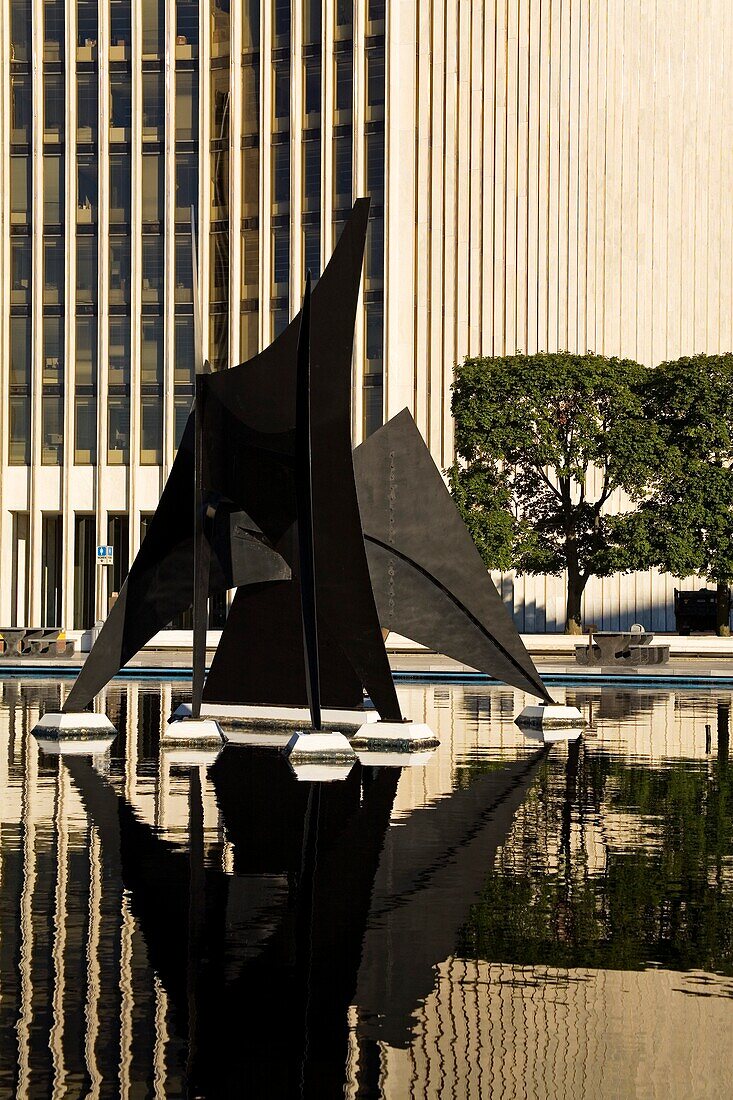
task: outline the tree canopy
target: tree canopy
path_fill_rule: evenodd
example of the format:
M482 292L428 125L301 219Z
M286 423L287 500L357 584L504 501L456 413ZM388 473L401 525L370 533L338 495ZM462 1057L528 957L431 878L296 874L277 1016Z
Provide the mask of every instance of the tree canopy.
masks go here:
M452 399L458 460L448 473L454 498L488 568L515 568L520 572L559 574L567 570L568 586L566 629L579 629L582 594L590 576L606 576L617 570L628 517L609 515L611 494L621 489L634 502L645 494L659 460L659 434L655 422L647 420L646 388L650 371L632 360L563 353L468 359L457 368Z

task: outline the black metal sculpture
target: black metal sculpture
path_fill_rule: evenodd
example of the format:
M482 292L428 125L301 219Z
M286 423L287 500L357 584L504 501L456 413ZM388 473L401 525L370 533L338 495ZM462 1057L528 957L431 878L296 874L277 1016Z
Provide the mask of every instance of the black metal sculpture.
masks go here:
M409 413L403 412L351 454L351 359L369 202L358 200L329 263L312 293L307 282L303 310L268 348L249 362L216 374L197 373L195 402L158 509L119 596L64 706L65 712L80 712L128 660L178 613L194 605L193 715L197 716L202 702L309 706L317 729L322 707L358 707L366 690L384 721L402 722L381 629L394 630L548 700L548 694L492 584ZM229 588L237 589L210 672L203 684L207 596Z

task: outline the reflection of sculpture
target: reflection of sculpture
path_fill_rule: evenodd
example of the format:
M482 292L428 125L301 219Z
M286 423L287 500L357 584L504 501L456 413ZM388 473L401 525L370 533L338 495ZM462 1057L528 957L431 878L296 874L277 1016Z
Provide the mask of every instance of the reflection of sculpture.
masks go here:
M178 613L194 606L194 715L202 702L301 706L321 699L323 707L357 707L365 688L384 721L399 723L402 719L384 647L381 628L394 629L546 699L550 699L465 530L409 414L397 417L357 450L358 499L350 437L351 357L369 203L360 199L313 294L307 288L303 311L267 349L247 363L213 375L197 374L196 401L157 511L118 599L64 706L67 714L83 710L116 672ZM237 590L209 676L203 687L207 596L233 587Z

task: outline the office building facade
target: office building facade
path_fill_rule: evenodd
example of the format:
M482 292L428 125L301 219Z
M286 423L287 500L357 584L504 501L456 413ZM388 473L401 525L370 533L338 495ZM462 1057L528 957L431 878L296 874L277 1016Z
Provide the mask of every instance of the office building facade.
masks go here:
M356 195L370 194L372 204L354 356L353 429L355 442L406 405L412 410L440 467L453 460L450 390L453 367L464 355L565 347L632 356L650 365L678 354L733 348L732 109L725 89L733 40L733 12L726 0L690 5L680 0L580 0L240 0L0 0L0 385L4 399L0 416L0 621L84 630L103 615L139 544L170 467L192 399L194 285L190 217L194 211L205 351L216 370L244 360L271 341L298 309L306 268L319 275ZM596 622L646 607L668 608L668 582L651 577L613 579L588 591ZM504 577L503 590L525 629L551 629L561 620L561 581ZM99 544L114 546L113 566L95 564Z

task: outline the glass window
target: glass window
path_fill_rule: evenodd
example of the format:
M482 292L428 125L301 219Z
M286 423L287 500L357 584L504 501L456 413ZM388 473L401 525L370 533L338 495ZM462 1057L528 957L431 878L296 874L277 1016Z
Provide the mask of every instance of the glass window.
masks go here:
M109 177L110 183L110 209L109 214L110 222L114 224L125 224L130 222L131 214L131 170L129 157L113 153L110 157Z
M141 6L142 10L142 52L144 58L153 58L162 57L164 47L163 43L165 27L165 0L146 0Z
M383 384L381 375L367 375L364 380L363 393L363 425L364 437L368 436L382 426L383 420Z
M10 27L11 61L29 61L31 48L31 20L32 0L11 0L10 9Z
M228 233L211 233L210 266L210 301L220 303L228 301Z
M76 321L76 358L75 381L76 386L85 386L92 387L96 386L97 376L97 319L93 316L77 316Z
M110 129L122 132L110 135L110 140L128 140L128 132L131 127L131 83L129 75L114 73L110 75Z
M9 420L8 461L9 465L30 465L30 397L23 395L12 395L9 399Z
M290 72L287 66L280 65L275 67L273 71L274 85L274 116L276 120L288 119L290 112Z
M231 0L211 0L211 58L228 57L230 52L230 6Z
M96 464L96 398L92 395L75 395L75 432L74 463L78 465L91 465Z
M63 184L64 162L63 157L55 156L43 156L43 217L44 225L60 225L63 221L63 202L62 198L64 190Z
M155 303L162 302L163 296L163 283L164 265L163 240L161 236L144 235L142 239L142 302L147 303Z
M144 394L141 398L140 460L142 465L159 465L162 460L162 405L159 397Z
M289 203L290 191L290 147L287 143L273 146L272 151L273 177L272 187L273 191L273 203Z
M64 303L64 282L65 278L64 265L64 243L63 238L46 238L43 243L43 304L58 305Z
M211 75L211 129L210 138L214 140L225 138L228 132L228 124L227 120L229 96L229 77L228 70L222 69L214 69Z
M126 238L110 238L109 249L109 300L112 305L125 305L130 303L130 240Z
M64 404L63 396L44 394L42 398L41 451L41 465L60 466L63 462L64 419L63 421Z
M64 0L43 0L44 30L44 38L43 61L53 61L64 60L64 31L65 27Z
M223 370L228 368L228 316L226 312L212 312L210 316L210 359L212 366L215 370Z
M43 367L42 380L44 386L62 386L64 379L64 341L63 318L54 316L43 316Z
M250 293L257 288L259 281L259 232L255 229L244 231L242 235L243 247L243 262L242 267L243 285Z
M191 409L192 401L192 395L187 392L180 393L176 392L174 396L174 447L178 450Z
M367 50L367 102L369 107L383 106L385 101L385 67L384 46Z
M93 224L97 219L98 186L97 165L96 160L83 160L79 159L77 167L78 188L77 193L77 224Z
M257 49L260 41L260 0L243 0L242 4L243 10L243 46L245 50Z
M98 295L97 280L97 236L77 236L76 243L77 252L76 261L76 297L77 303L86 304L93 304L97 302Z
M143 385L162 385L163 377L163 319L159 317L143 317L141 328L141 381Z
M352 53L339 53L335 59L336 74L335 79L335 106L337 111L351 111L353 96L353 70Z
M127 465L129 461L129 398L125 396L116 396L110 395L108 399L108 450L107 461L109 465Z
M308 271L310 271L313 281L317 280L320 274L320 225L306 226L303 231L304 281Z
M193 385L194 375L194 340L193 317L189 315L175 317L174 325L174 385Z
M97 134L98 88L96 75L81 73L77 74L77 140L90 142L96 140Z
M367 305L366 310L366 344L367 372L373 372L377 364L380 371L383 357L383 305L380 303Z
M346 135L338 135L334 137L333 152L334 200L334 206L339 207L350 206L352 199L352 143L351 132Z
M179 233L175 235L174 256L174 291L176 303L191 303L193 299L192 248L191 233Z
M109 319L109 369L108 380L110 386L124 386L129 385L130 375L130 319L126 317Z
M190 141L197 140L199 120L198 115L198 74L190 71L178 71L176 75L176 105L175 110L176 140L183 141Z
M29 237L11 237L10 242L11 282L11 305L29 305L31 292L31 241Z
M61 140L64 134L64 114L65 104L64 81L63 75L53 74L44 74L43 86L44 90L44 140L48 141Z
M242 183L243 197L243 214L248 215L257 215L259 208L259 148L255 146L248 146L243 149L243 179Z
M369 220L366 246L365 277L370 280L382 280L384 271L384 220L380 217Z
M291 19L291 12L290 8L291 0L274 0L274 34L276 39L287 39L289 42Z
M149 223L162 221L163 217L164 204L163 197L164 193L163 156L147 154L142 156L142 221Z
M321 170L321 148L320 139L316 140L310 140L303 143L303 193L307 206L311 209L318 206L320 198Z
M23 156L10 156L10 190L11 224L29 224L31 211L31 191L30 187L31 175L31 163L30 158Z
M176 0L176 28L177 44L197 45L199 41L198 0Z
M353 20L353 0L336 0L336 23L337 27L347 27L351 25Z
M29 317L17 316L10 316L10 373L9 382L11 387L29 387L31 379L31 322Z
M107 575L109 584L108 593L119 592L127 575L129 566L129 518L127 514L123 513L118 515L108 514L108 544L113 546L114 550L113 563L111 569L108 567Z
M320 44L321 40L322 16L322 0L304 0L303 23L303 40L305 44Z
M97 0L77 0L77 40L78 46L83 48L96 47L98 36L97 5Z
M321 96L321 65L319 60L310 59L305 61L304 76L304 109L306 115L320 112Z
M371 195L382 195L384 190L384 135L382 131L367 133L366 138L366 164L367 192Z
M11 103L11 142L20 143L28 143L31 139L31 84L29 76L12 74L10 79Z
M163 74L156 72L143 72L142 77L142 116L143 140L157 140L163 136L165 99L163 79Z
M126 55L123 49L131 44L131 0L109 0L110 8L110 37L112 50L111 59L124 59Z
M289 275L289 231L286 226L273 230L273 283L281 286L288 283ZM282 293L278 287L277 293Z
M272 311L272 340L276 339L285 329L288 325L289 321L288 309L279 308Z
M191 205L196 215L198 210L198 167L196 155L178 154L176 158L175 171L175 208L176 222L183 223L190 227L191 217Z
M240 327L240 353L242 362L252 358L258 353L259 347L259 316L257 311L252 310L241 314Z
M228 150L220 150L211 154L211 174L212 204L211 217L214 221L228 218L229 194L229 157Z
M249 135L259 132L259 112L260 108L259 85L259 64L257 60L253 59L242 66L243 96L243 109L242 132Z
M385 16L385 0L368 0L368 20L373 21L384 20Z

